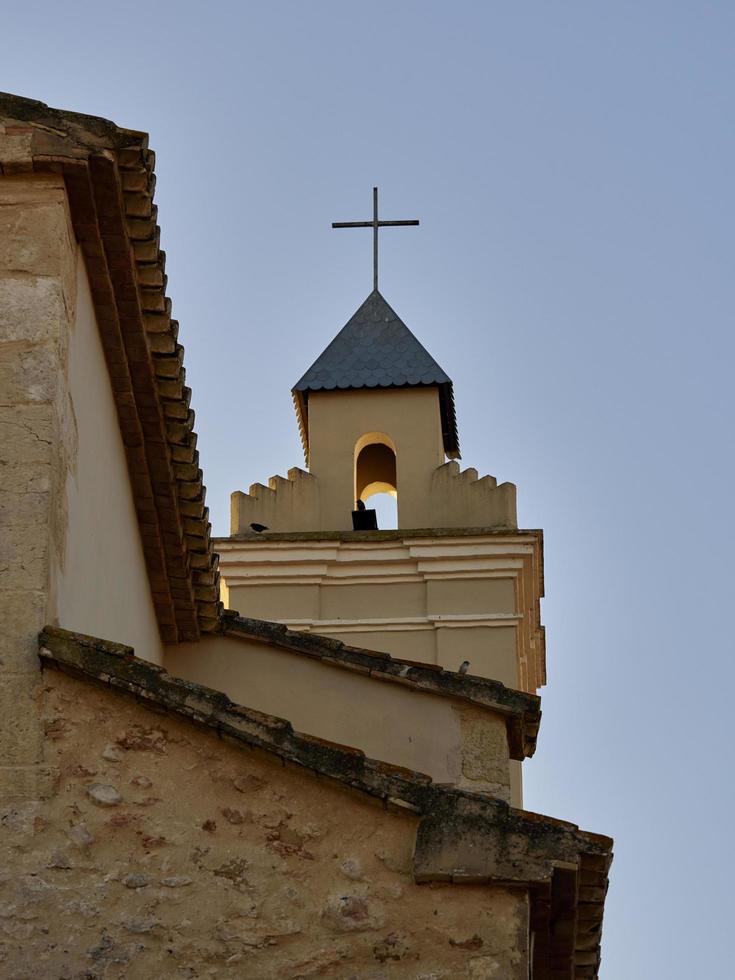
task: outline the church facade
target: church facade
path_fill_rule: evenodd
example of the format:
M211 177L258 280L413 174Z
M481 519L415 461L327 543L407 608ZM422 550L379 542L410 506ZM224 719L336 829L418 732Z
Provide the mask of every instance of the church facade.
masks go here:
M451 382L376 289L293 390L308 466L233 495L231 535L212 541L178 324L172 315L154 196L155 160L145 134L13 96L0 95L0 608L2 860L0 961L7 977L193 977L584 978L597 977L611 840L521 808L521 765L535 751L545 670L541 533L517 529L514 487L461 469ZM374 492L398 493L398 528L359 530Z

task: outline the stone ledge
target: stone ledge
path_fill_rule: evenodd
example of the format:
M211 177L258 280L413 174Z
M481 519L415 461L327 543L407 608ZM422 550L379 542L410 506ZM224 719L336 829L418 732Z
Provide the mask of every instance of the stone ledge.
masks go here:
M318 531L286 532L268 531L261 533L250 531L232 535L213 538L214 546L220 546L239 542L300 541L340 541L361 543L390 542L403 539L426 538L461 538L493 535L503 537L532 537L542 544L544 532L540 529L517 529L493 526L481 526L461 528L415 528L368 531Z
M321 659L332 664L365 673L377 680L406 685L416 690L440 696L455 698L506 716L510 757L520 761L534 755L541 717L541 697L506 687L502 682L446 670L436 665L394 658L388 654L349 646L339 640L317 634L289 630L286 626L270 621L247 618L228 610L222 614L220 630L226 636L270 644L295 654Z

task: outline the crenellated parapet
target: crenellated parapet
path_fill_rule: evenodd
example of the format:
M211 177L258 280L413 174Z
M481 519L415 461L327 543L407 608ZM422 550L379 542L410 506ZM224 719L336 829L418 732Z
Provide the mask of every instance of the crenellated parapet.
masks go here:
M457 461L450 461L437 468L432 476L429 494L432 527L493 527L513 529L517 528L516 502L516 486L508 482L498 485L495 478L488 475L478 478L478 471L472 467L461 471Z
M487 475L479 478L475 468L461 470L457 461L450 461L435 469L422 486L411 486L407 493L398 488L400 515L402 507L411 509L412 520L404 526L446 528L488 527L513 530L517 528L515 485L507 482L499 485L494 477ZM319 479L305 470L295 467L288 471L287 478L277 475L271 477L267 484L253 483L247 493L238 490L231 495L231 535L252 533L251 524L256 523L278 532L301 532L339 529L333 514L323 514Z
M308 531L320 529L320 506L318 481L313 475L295 466L288 470L287 478L277 475L271 477L266 485L259 483L251 484L248 493L237 491L231 495L231 531L233 535L251 532L251 523L261 524L274 531Z

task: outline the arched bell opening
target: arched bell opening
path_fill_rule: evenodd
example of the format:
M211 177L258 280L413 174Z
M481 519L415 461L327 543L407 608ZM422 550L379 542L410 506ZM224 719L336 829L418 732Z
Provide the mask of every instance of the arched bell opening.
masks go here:
M398 524L396 448L392 439L384 433L372 432L363 435L356 443L354 454L355 500L364 504L369 501L369 508L376 511L377 522L380 529L396 529Z
M397 494L396 457L394 449L388 444L381 442L373 442L365 445L356 452L355 467L355 498L366 503L373 495L387 493L395 498Z

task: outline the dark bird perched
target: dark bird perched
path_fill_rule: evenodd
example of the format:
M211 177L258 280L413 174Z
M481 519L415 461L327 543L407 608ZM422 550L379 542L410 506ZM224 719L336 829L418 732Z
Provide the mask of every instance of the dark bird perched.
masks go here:
M268 527L259 523L250 523L250 527L255 533L260 533L269 529Z
M363 511L367 508L366 507L365 503L360 499L358 499L356 503L356 509L359 511Z
M460 666L458 670L459 674L463 675L467 674L470 664L469 660L465 660Z

